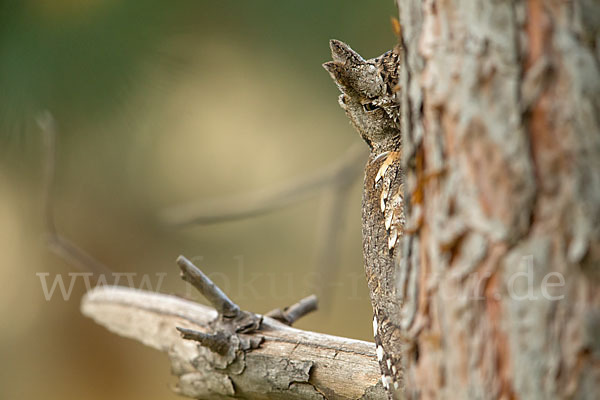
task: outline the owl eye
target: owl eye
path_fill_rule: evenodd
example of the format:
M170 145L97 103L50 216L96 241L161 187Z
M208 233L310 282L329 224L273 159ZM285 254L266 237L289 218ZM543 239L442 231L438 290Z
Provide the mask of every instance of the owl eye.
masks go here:
M367 112L371 112L381 107L377 106L372 103L366 103L364 104L363 105L363 109Z

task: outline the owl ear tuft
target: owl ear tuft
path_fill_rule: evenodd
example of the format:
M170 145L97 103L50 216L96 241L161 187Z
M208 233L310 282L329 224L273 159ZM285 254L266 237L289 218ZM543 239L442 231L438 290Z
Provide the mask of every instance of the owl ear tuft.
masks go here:
M343 67L336 62L334 61L330 61L322 64L322 65L329 73L335 81L339 81L341 77L343 74Z
M330 43L333 61L326 62L322 65L329 73L341 91L351 97L374 98L381 94L383 82L379 76L375 65L366 61L357 53L344 43L337 40L331 40Z
M346 68L359 66L365 64L365 60L356 52L343 42L335 39L331 39L330 42L330 47L332 55L333 61L343 64Z
M328 71L331 76L340 90L344 92L348 91L350 88L347 81L347 74L344 66L339 63L335 61L330 61L322 64L324 68Z

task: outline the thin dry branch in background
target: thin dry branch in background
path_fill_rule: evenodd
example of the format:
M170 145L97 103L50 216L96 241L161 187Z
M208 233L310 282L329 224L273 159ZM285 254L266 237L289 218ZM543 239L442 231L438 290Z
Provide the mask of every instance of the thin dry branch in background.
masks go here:
M337 275L341 249L340 248L341 236L345 222L345 213L350 197L348 193L351 186L349 183L345 185L340 185L325 191L322 199L320 213L317 223L317 229L315 243L315 278L314 287L319 297L326 306L330 303L330 299L331 293L328 289L327 284L334 282Z
M210 224L246 218L260 215L295 203L304 200L322 190L338 188L347 186L360 176L362 171L362 161L366 159L366 152L364 146L354 145L344 155L323 169L289 182L274 187L243 195L239 195L184 205L174 206L163 211L160 217L167 225L181 227L200 224Z
M56 156L56 140L57 132L55 120L50 112L46 111L37 118L37 122L42 132L44 146L43 181L43 204L47 246L50 250L69 264L81 270L93 272L95 277L101 275L107 275L111 273L110 269L83 250L58 233L56 226L54 214L54 200L55 178Z

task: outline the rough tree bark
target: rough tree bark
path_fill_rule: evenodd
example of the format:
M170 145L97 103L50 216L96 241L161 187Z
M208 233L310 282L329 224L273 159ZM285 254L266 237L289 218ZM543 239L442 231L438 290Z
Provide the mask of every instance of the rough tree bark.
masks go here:
M426 399L506 398L524 399L595 398L600 392L600 5L598 1L473 1L398 0L407 63L401 75L403 115L403 160L406 171L407 232L403 240L403 259L397 264L404 307L415 310L403 319L403 328L413 344L410 354L405 355L407 397Z

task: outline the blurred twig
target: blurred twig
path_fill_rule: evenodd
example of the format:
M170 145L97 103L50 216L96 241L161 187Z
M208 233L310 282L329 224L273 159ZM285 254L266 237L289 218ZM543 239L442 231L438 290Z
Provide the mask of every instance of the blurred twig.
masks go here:
M54 212L54 200L56 157L56 139L57 133L55 120L50 112L46 111L37 117L37 122L42 132L44 144L43 183L43 203L47 245L50 250L71 265L81 270L93 272L95 276L102 275L107 275L111 273L110 269L83 250L58 233L56 226Z
M316 276L314 287L325 308L329 304L331 299L330 292L330 283L334 281L338 268L340 256L340 238L345 222L345 212L347 208L349 198L348 193L351 185L348 184L327 190L323 197L321 205L320 216L317 222L317 230L315 242Z
M257 216L292 204L303 200L323 189L331 189L346 186L360 175L363 166L361 161L366 159L365 147L361 145L354 145L344 155L325 168L287 183L253 193L233 196L190 204L171 207L162 212L161 218L167 225L181 227L198 224L211 224Z

